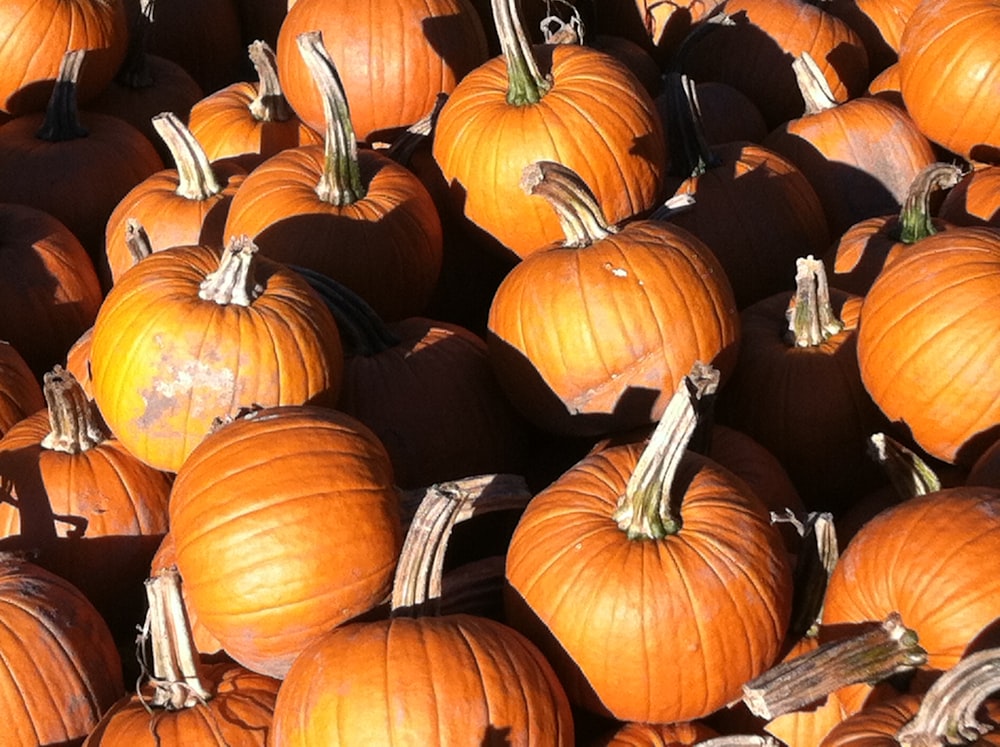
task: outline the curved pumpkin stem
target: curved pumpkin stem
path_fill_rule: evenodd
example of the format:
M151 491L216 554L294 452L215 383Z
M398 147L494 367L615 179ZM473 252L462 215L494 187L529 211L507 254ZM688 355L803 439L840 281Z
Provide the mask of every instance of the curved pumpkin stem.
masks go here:
M96 446L107 440L107 435L93 402L88 399L82 387L72 373L58 365L43 376L43 392L48 409L50 430L40 443L43 448L69 454L78 454Z
M545 198L557 213L565 237L564 246L575 248L586 247L616 232L617 228L608 224L592 191L575 172L561 164L550 161L538 161L525 167L522 175L521 188L530 195L539 195Z
M813 58L806 52L804 52L793 60L792 66L798 86L805 103L805 115L816 114L834 107L838 105L827 80Z
M719 165L721 161L710 148L704 136L704 129L694 81L686 76L676 72L669 72L664 77L664 89L669 101L669 120L666 124L669 138L669 151L671 155L670 171L675 176L685 179L702 175L709 169Z
M930 210L930 199L932 192L941 189L949 189L955 186L963 176L963 170L956 165L936 162L922 169L911 184L899 215L899 241L910 244L937 233L937 228L934 226Z
M786 313L791 341L796 347L816 347L843 330L844 324L836 318L830 300L828 283L823 262L810 255L804 258L799 258L796 263L796 291L791 299Z
M40 139L52 142L60 142L85 137L89 131L80 123L77 101L77 85L86 50L67 51L61 61L55 84L47 106L43 123L35 135Z
M713 367L702 363L696 363L691 373L683 379L666 407L662 417L642 453L613 515L614 520L630 539L660 539L681 531L681 522L672 505L671 492L675 476L698 422L697 402L715 392L718 386L720 372Z
M223 305L250 306L263 292L263 286L256 282L255 277L256 257L259 247L248 237L244 235L233 238L223 252L219 268L206 276L199 289L199 297Z
M322 97L326 122L324 152L324 169L315 191L322 201L341 207L352 204L365 197L366 191L362 182L358 160L357 144L346 95L333 61L324 45L321 31L313 31L300 34L297 38L298 47Z
M249 103L249 110L254 119L260 122L286 121L292 117L292 111L282 90L278 76L274 52L266 42L258 40L249 45L249 57L258 77L257 96Z
M499 39L501 51L506 63L508 78L507 102L515 107L538 103L551 87L552 83L541 74L532 50L532 45L524 30L518 0L491 0L492 12Z
M901 498L906 499L928 494L940 490L942 485L936 473L914 452L884 433L876 433L870 436L870 453L877 462L882 465L889 477L891 483Z
M194 200L206 200L220 193L223 188L219 181L203 148L188 128L177 115L171 112L163 112L151 118L154 128L164 142L171 153L178 173L178 185L174 193L184 198Z

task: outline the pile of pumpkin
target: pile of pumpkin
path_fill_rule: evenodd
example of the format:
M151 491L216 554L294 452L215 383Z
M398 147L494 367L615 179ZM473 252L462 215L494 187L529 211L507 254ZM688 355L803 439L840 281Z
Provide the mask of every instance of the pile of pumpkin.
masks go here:
M1000 9L997 0L716 0L689 4L633 0L398 0L381 4L316 0L27 0L0 4L0 601L0 741L5 745L763 745L1000 744L997 667L1000 530Z

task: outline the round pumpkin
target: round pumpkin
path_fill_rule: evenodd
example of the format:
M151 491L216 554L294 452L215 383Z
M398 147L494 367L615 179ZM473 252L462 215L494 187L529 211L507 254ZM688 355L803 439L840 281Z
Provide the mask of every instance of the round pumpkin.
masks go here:
M44 407L45 403L39 382L17 349L8 342L0 340L0 439L14 425L22 419Z

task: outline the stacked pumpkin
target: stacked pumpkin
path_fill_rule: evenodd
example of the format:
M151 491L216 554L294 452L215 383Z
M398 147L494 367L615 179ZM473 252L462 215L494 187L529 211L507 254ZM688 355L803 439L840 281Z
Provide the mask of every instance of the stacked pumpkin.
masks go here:
M790 747L837 743L871 709L916 709L932 682L990 644L1000 611L973 570L993 557L1000 434L1000 196L1000 113L987 91L1000 81L996 0L922 0L887 14L873 3L735 0L686 7L642 2L533 4L511 0L351 4L312 0L92 0L75 5L39 0L0 8L0 263L0 558L5 580L0 711L16 744L692 744L720 735L774 735ZM866 685L841 672L846 646L885 645L904 640ZM849 542L818 578L807 573L818 513ZM796 679L811 650L838 671L814 691ZM876 431L896 445L887 471L866 453ZM43 45L18 37L45 8ZM762 711L774 682L799 698ZM504 520L485 518L499 492Z

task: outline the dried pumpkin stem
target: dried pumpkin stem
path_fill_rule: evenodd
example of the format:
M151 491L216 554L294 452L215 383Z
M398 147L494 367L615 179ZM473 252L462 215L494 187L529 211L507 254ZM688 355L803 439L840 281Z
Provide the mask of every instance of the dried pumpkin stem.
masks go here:
M526 166L522 174L521 187L528 195L538 195L544 197L556 212L565 237L563 246L577 248L586 247L616 232L616 228L608 224L592 191L575 172L561 164L550 161L539 161Z
M910 670L926 662L926 652L919 646L916 633L904 625L900 615L894 611L882 623L853 636L829 642L812 651L779 664L743 686L743 700L753 714L767 720L798 710L820 701L832 692L850 684L879 682L895 674Z
M805 114L813 115L837 106L837 102L828 82L816 62L806 51L792 61L792 66L800 92L805 102Z
M50 431L41 441L41 446L46 449L71 454L81 453L102 443L108 438L93 401L89 400L81 385L72 374L58 364L52 371L43 376L43 392L48 408Z
M923 495L940 490L942 486L939 478L929 466L915 453L894 439L881 432L871 435L869 441L869 453L885 470L894 488L900 496L905 499Z
M79 121L79 112L77 102L77 85L86 50L68 50L62 58L53 90L47 106L43 123L35 135L40 139L50 142L58 142L76 139L87 136L88 132Z
M824 512L811 512L801 521L790 512L785 515L771 514L771 523L790 523L794 525L803 541L801 551L797 554L793 577L794 591L793 598L794 602L792 616L788 629L788 637L811 636L817 634L826 590L831 574L839 559L839 546L832 514Z
M520 11L519 0L491 0L492 12L499 39L501 51L506 63L508 78L507 102L514 106L537 104L551 87L551 82L542 75L534 56L531 43L524 30L522 17Z
M223 252L219 268L206 276L199 289L199 297L223 305L249 306L263 293L263 286L255 281L256 256L258 251L257 245L248 237L244 235L233 238Z
M361 178L356 138L344 89L335 65L324 45L322 31L312 31L299 34L296 40L301 54L320 93L325 113L324 168L315 190L320 200L341 207L352 204L363 198L366 192Z
M125 234L125 241L128 252L133 261L133 265L149 256L153 253L152 245L147 232L140 222L133 218L126 219Z
M671 171L673 175L685 179L702 175L709 169L719 165L721 161L710 148L705 138L701 112L694 81L686 76L676 72L669 72L664 77L664 89L669 101L670 120L667 125L667 132L670 137Z
M438 116L448 97L446 93L441 92L436 97L432 110L411 125L393 141L385 151L386 155L402 165L409 167L413 155L422 144L432 140Z
M936 190L953 188L963 176L962 169L956 165L939 162L935 162L921 170L912 182L899 215L899 240L908 245L935 234L937 230L934 226L930 209L931 194Z
M804 258L799 258L796 263L796 291L790 301L786 314L788 322L789 336L793 344L798 347L812 347L820 345L843 329L843 324L837 319L830 302L829 287L823 262L810 255Z
M969 655L939 677L924 695L917 715L897 733L896 738L901 747L942 747L970 743L994 729L994 725L980 722L975 716L985 700L1000 689L1000 648L990 648Z
M291 118L292 111L280 84L274 52L265 41L257 40L250 44L248 50L249 57L258 77L257 96L249 103L249 110L254 119L259 122L283 122Z
M699 362L681 382L668 404L648 443L642 453L613 515L618 526L632 540L659 539L680 532L681 522L672 505L671 490L680 463L698 423L698 410L696 403L715 392L719 381L719 371L713 367Z
M189 129L177 115L171 112L163 112L151 118L154 128L169 150L175 163L178 175L178 185L175 192L178 196L193 200L206 200L220 193L223 187L218 180L205 151Z

